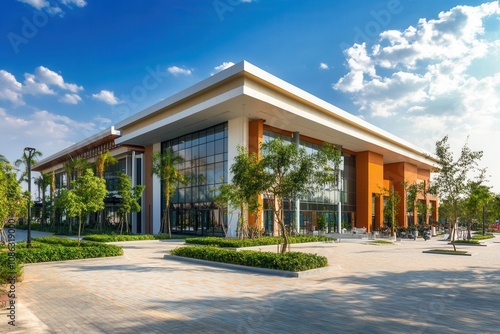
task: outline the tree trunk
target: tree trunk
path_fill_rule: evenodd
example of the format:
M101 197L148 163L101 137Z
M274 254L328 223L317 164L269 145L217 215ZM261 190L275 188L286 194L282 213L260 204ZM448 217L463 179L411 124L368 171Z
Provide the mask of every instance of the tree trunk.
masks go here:
M275 210L275 214L278 221L278 225L280 226L282 234L283 240L283 246L281 250L281 254L287 253L289 241L287 232L285 224L283 217L284 216L283 207L282 203L283 203L282 199L280 198L277 202L277 210Z
M456 228L457 225L456 220L452 227L450 231L450 240L452 244L454 251L456 252L455 238Z
M226 234L224 218L224 213L223 209L220 209L218 210L219 214L219 222L221 226L223 233L224 237L228 234Z
M80 241L81 225L81 216L79 216L78 219L78 246L80 246Z
M283 220L280 220L279 223L280 226L282 231L283 242L283 246L281 250L281 254L287 253L289 241L287 232L286 227Z
M166 217L166 219L167 227L170 240L171 238L171 228L170 219L169 210L168 206L165 213Z

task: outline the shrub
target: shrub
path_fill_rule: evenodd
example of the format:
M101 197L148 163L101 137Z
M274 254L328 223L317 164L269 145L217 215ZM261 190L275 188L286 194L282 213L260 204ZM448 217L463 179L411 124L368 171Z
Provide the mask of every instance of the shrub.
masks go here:
M255 239L228 239L217 237L198 237L196 238L186 238L184 242L192 244L209 245L224 247L230 247L234 248L271 245L275 245L283 243L283 237L263 237ZM334 238L325 237L321 236L289 236L289 243L304 243L308 242L333 241Z
M490 239L496 237L493 235L476 235L472 236L472 239L475 240L483 240Z
M477 240L473 240L475 239L471 240L455 240L454 243L459 244L479 244L481 243Z
M313 269L327 266L328 262L326 257L313 254L297 252L289 252L282 254L245 250L247 251L237 251L212 247L201 247L189 246L177 248L171 251L171 254L184 257L206 260L210 261L227 263L247 266L282 270L295 272Z
M8 283L14 277L16 281L20 281L22 277L23 273L23 267L18 258L10 259L7 252L0 252L0 285Z
M376 240L369 242L372 244L388 244L393 245L394 243L390 241L386 240Z
M147 235L110 235L92 234L83 237L84 240L98 242L114 242L125 241L148 240L172 239L185 239L181 236L173 236L170 238L167 234Z
M59 247L52 247L36 249L21 249L16 252L16 258L23 263L33 263L55 261L71 260L78 259L93 258L115 256L123 255L123 251L121 247L113 245L100 244L86 245L86 243L82 243L82 247L67 247L63 246Z
M81 242L78 247L78 241L66 238L61 238L52 236L50 237L33 238L32 243L32 248L27 248L25 242L16 245L15 258L19 263L31 263L55 261L104 257L124 255L122 248L118 246L92 242ZM0 254L3 257L7 257L8 253L4 250Z

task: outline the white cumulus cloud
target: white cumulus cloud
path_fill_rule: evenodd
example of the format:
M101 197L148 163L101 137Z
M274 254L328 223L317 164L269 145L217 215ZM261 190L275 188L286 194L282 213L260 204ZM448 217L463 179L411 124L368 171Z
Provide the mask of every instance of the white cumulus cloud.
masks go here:
M105 90L101 90L100 92L96 94L92 94L93 99L103 102L109 105L115 105L121 103L121 101L115 96L113 91Z
M6 100L16 105L23 105L24 103L22 96L22 84L16 80L15 76L8 72L4 70L0 70L0 100Z
M432 19L421 18L416 24L400 30L381 31L378 41L374 45L354 44L345 51L347 73L331 86L335 89L349 94L360 113L377 125L433 151L436 141L449 134L452 142L463 146L463 136L470 135L472 144L483 144L500 137L500 37L500 11L499 0L475 6L458 6L442 12ZM485 154L484 158L486 165L494 166L497 154ZM497 178L500 188L500 173Z
M328 70L329 68L328 64L327 64L323 62L321 62L319 68L319 69L324 70Z
M60 102L70 104L77 104L82 101L81 97L77 94L71 93L65 93L59 100Z
M65 13L61 7L59 7L57 3L52 5L50 1L46 0L16 0L27 4L40 11L43 10L47 12L52 15L58 15L62 17ZM86 0L58 0L59 3L69 8L75 7L84 8L87 4Z
M9 143L9 145L4 145L0 154L4 155L12 162L19 158L23 151L23 147L34 147L43 153L43 158L65 148L86 137L96 131L96 127L94 123L90 122L78 122L66 116L55 114L45 110L39 110L27 115L20 115L16 112L0 108L0 132L2 135L2 139Z
M189 69L183 68L176 66L172 66L167 69L169 73L173 74L174 76L181 75L191 75L192 73L193 72Z
M222 71L234 65L234 63L232 62L223 62L222 64L214 67L215 73Z
M44 84L56 86L62 89L67 90L73 93L77 93L79 91L83 90L83 87L73 83L66 83L61 75L43 66L40 66L35 69L35 80Z

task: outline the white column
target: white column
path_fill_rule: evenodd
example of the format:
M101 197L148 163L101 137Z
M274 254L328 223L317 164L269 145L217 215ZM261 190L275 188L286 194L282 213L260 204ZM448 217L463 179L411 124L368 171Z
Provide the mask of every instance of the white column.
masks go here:
M341 210L342 200L343 180L342 173L344 170L344 159L342 156L341 159L339 166L338 185L338 216L337 229L339 234L342 234L342 224L341 220L342 214Z
M132 151L132 155L131 160L132 158L131 165L131 184L133 188L136 184L136 158L135 151ZM136 233L137 227L137 213L132 213L131 215L132 233Z
M342 204L340 200L339 199L338 206L338 210L337 225L337 229L339 234L342 234L342 230L341 219L342 216L341 211L341 206ZM340 199L340 196L339 197Z
M145 233L145 217L146 219L145 213L146 215L145 198L144 193L143 191L143 195L141 198L141 213L140 211L141 219L141 230L138 232L141 234ZM144 185L145 180L144 173L145 169L144 154L137 155L140 160L140 164L141 168L140 167L141 173L141 184Z
M152 182L153 186L152 193L153 193L152 206L153 234L158 234L160 230L161 218L161 180L154 174ZM153 146L153 152L161 152L161 143L154 143Z
M235 118L228 121L228 178L227 182L231 182L233 176L230 170L232 164L235 158L238 154L237 147L242 146L248 148L248 141L249 121L247 117L241 116L242 117ZM238 216L239 216L239 211L236 211L232 214L228 215L227 237L236 237Z
M294 214L295 218L295 228L298 234L300 231L300 200L298 197L295 201L295 210ZM300 133L298 132L294 132L294 142L297 148L300 149Z

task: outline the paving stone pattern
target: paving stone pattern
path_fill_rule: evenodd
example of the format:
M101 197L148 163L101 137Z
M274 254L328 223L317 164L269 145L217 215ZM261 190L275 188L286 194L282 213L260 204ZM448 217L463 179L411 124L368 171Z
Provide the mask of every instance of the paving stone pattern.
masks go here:
M124 247L125 256L115 258L93 259L25 265L25 280L16 286L17 293L16 328L7 325L5 318L0 325L0 333L466 333L500 333L500 244L490 240L487 247L459 246L473 253L471 257L430 254L422 254L424 249L452 247L434 237L431 241L415 240L404 240L394 245L372 245L363 240L351 240L347 242L292 245L292 249L315 253L327 256L331 265L341 265L340 270L302 278L286 278L164 260L163 255L170 249L182 245L182 241L142 241L118 243ZM275 247L262 247L263 251L275 251Z

